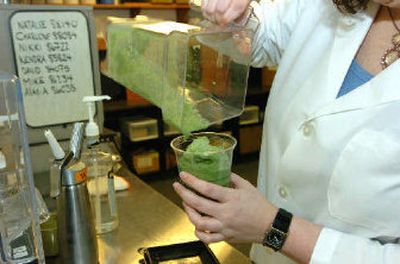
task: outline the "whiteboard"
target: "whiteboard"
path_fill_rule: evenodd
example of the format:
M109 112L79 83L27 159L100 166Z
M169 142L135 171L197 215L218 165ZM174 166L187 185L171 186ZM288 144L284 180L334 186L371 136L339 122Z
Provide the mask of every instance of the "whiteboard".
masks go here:
M26 123L32 127L38 127L73 122L87 119L87 107L82 101L83 96L94 95L94 88L88 23L84 14L78 11L22 11L14 14L10 19L10 23L17 74L21 81L26 119Z

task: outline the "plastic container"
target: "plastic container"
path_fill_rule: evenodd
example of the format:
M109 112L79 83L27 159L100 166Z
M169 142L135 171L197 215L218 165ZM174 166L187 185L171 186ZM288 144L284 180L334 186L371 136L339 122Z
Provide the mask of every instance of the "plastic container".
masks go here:
M158 131L157 120L152 118L142 118L136 120L126 121L124 131L131 141L134 142L152 139L154 139L158 137Z
M107 48L107 69L104 73L116 81L129 88L162 109L164 119L185 134L206 128L211 125L241 115L244 106L250 59L251 44L253 32L248 29L233 26L222 28L205 21L197 25L190 25L169 21L134 19L130 21L124 20L111 23L108 27Z
M260 114L259 107L255 105L249 105L245 107L243 112L239 119L239 123L240 125L255 124L259 122L259 116Z
M175 153L179 171L183 171L188 172L201 179L223 186L229 186L230 184L231 167L232 163L233 151L236 145L236 139L226 134L210 132L203 132L201 133L195 133L188 136L181 136L176 138L171 142L171 146Z
M39 219L41 208L34 185L29 148L24 116L21 87L19 81L15 76L4 73L0 73L0 239L0 263L44 263L44 257L39 223Z

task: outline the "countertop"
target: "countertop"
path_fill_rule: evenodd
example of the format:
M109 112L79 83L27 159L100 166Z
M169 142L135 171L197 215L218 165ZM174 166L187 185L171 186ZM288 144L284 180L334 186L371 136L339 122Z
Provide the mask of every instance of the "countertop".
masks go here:
M99 256L100 264L123 264L138 263L143 257L137 250L143 247L150 247L180 243L197 240L194 234L194 227L189 221L184 211L123 167L119 174L127 179L131 185L128 191L117 192L117 201L120 225L117 230L98 236ZM209 245L215 255L221 263L238 264L250 263L249 258L225 242L221 242ZM59 263L56 258L50 258L45 261L48 263Z

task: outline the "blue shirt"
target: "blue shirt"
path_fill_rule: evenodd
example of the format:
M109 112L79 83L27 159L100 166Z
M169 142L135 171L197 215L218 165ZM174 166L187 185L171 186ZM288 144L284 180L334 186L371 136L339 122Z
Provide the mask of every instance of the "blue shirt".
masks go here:
M372 79L374 76L368 72L363 68L359 65L355 59L354 58L347 73L337 96L337 98L342 96L357 88L358 87Z

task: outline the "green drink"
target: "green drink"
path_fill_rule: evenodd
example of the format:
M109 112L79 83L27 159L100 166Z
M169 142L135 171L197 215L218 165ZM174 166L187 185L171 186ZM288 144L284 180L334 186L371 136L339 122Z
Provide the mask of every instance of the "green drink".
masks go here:
M185 171L203 180L223 186L229 186L230 184L231 167L232 163L233 150L236 145L236 140L232 137L226 134L209 132L204 132L202 133L197 133L186 136L181 136L176 138L171 142L171 146L174 150L176 155L179 171Z

